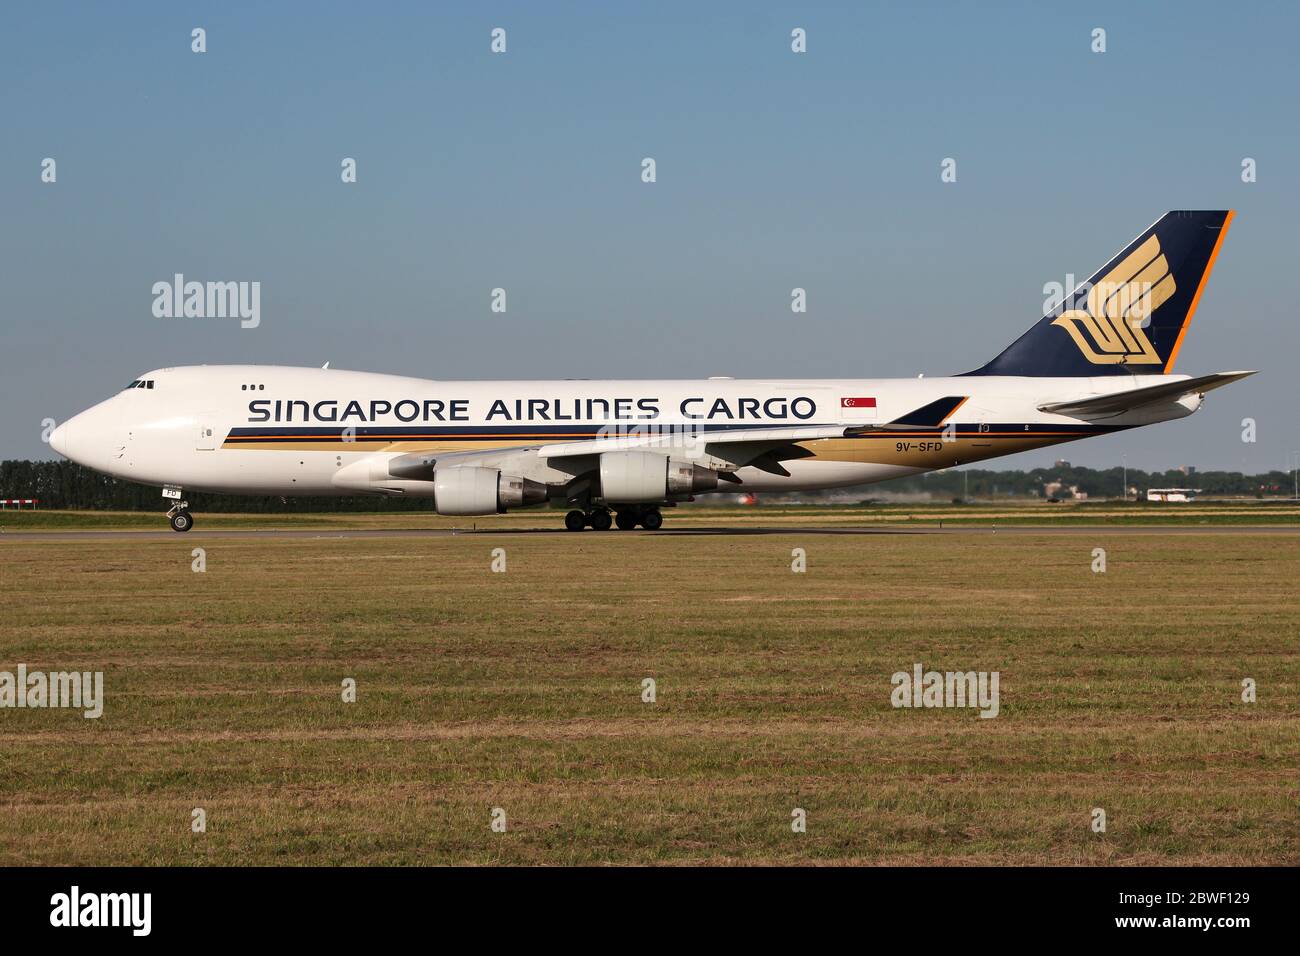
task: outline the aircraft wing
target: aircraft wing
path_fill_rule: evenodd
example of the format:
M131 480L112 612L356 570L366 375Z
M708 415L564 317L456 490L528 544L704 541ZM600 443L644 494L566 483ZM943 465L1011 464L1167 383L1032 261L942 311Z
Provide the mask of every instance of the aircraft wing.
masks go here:
M1206 392L1254 374L1254 371L1235 371L1218 373L1101 395L1038 405L1040 411L1076 417L1086 417L1117 414L1134 410L1153 404L1175 401L1188 394Z
M885 424L839 423L828 425L748 427L711 431L686 429L633 431L571 442L512 446L484 451L414 452L389 459L384 466L386 477L414 480L433 480L435 468L460 466L519 467L524 461L541 459L563 470L588 470L590 463L576 460L615 451L644 450L695 458L712 457L726 463L732 470L750 465L775 474L789 475L779 461L810 456L798 443L820 439L843 438L875 431L940 427L966 400L966 396L953 396L934 401Z
M700 448L706 445L741 443L760 441L768 443L788 443L829 438L841 438L858 431L868 430L877 426L865 426L839 424L831 425L733 429L726 431L687 430L638 433L635 429L625 434L613 434L592 439L543 445L538 448L538 456L547 459L572 457L628 450L659 450L670 451L683 448Z

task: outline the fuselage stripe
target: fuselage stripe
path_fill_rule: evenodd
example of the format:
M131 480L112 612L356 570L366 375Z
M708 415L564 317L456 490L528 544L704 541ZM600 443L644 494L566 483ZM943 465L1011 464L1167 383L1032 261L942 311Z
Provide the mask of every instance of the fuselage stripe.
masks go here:
M656 437L692 433L648 430L609 431L605 425L579 431L544 431L538 426L496 427L487 430L472 426L456 430L430 431L389 427L357 427L326 431L315 428L233 428L225 439L225 444L254 444L260 442L330 442L351 443L385 441L497 441L526 438L530 441L542 441L650 436ZM1086 437L1121 429L1110 426L1086 425L1001 425L980 430L979 424L953 426L953 431L964 438ZM895 439L917 437L930 437L945 432L943 428L875 431L823 440ZM705 433L726 434L727 426L700 429Z

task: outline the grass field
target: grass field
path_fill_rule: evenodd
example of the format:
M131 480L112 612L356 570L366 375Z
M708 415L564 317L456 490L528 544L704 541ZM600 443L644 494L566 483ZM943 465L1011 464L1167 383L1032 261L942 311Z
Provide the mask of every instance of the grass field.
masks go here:
M67 710L0 709L0 864L829 863L1257 864L1300 863L1300 534L1133 535L1119 528L1074 535L510 535L395 538L0 540L0 669L103 670L107 701L98 721ZM973 711L892 709L890 674L925 668L1000 671L1000 715L985 721ZM411 527L448 520L406 515L382 526ZM792 548L807 549L807 573L791 573ZM1092 573L1093 547L1107 549L1107 573ZM1257 680L1258 702L1242 703L1241 680ZM790 831L793 808L807 810L807 833ZM207 833L191 833L193 808L207 811ZM206 548L207 572L191 571L193 547ZM491 571L492 548L505 548L507 572ZM494 806L506 811L506 833L488 827ZM645 677L657 681L657 703L641 702ZM1094 807L1106 809L1106 833L1090 830ZM357 703L342 702L340 684L357 680Z

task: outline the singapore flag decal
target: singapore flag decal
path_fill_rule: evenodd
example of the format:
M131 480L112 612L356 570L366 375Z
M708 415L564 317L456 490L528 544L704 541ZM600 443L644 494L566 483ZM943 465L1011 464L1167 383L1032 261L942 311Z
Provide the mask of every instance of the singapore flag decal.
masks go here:
M877 401L875 397L840 397L840 416L842 420L859 422L875 420L877 412Z

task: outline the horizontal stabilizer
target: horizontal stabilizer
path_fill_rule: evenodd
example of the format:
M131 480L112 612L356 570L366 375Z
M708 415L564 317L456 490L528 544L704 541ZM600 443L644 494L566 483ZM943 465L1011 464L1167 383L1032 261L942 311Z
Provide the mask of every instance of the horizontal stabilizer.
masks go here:
M1234 371L1214 374L1164 383L1097 396L1082 397L1078 399L1051 403L1038 406L1040 411L1076 417L1084 417L1122 413L1156 403L1176 401L1185 395L1192 393L1203 393L1254 374L1254 371Z

